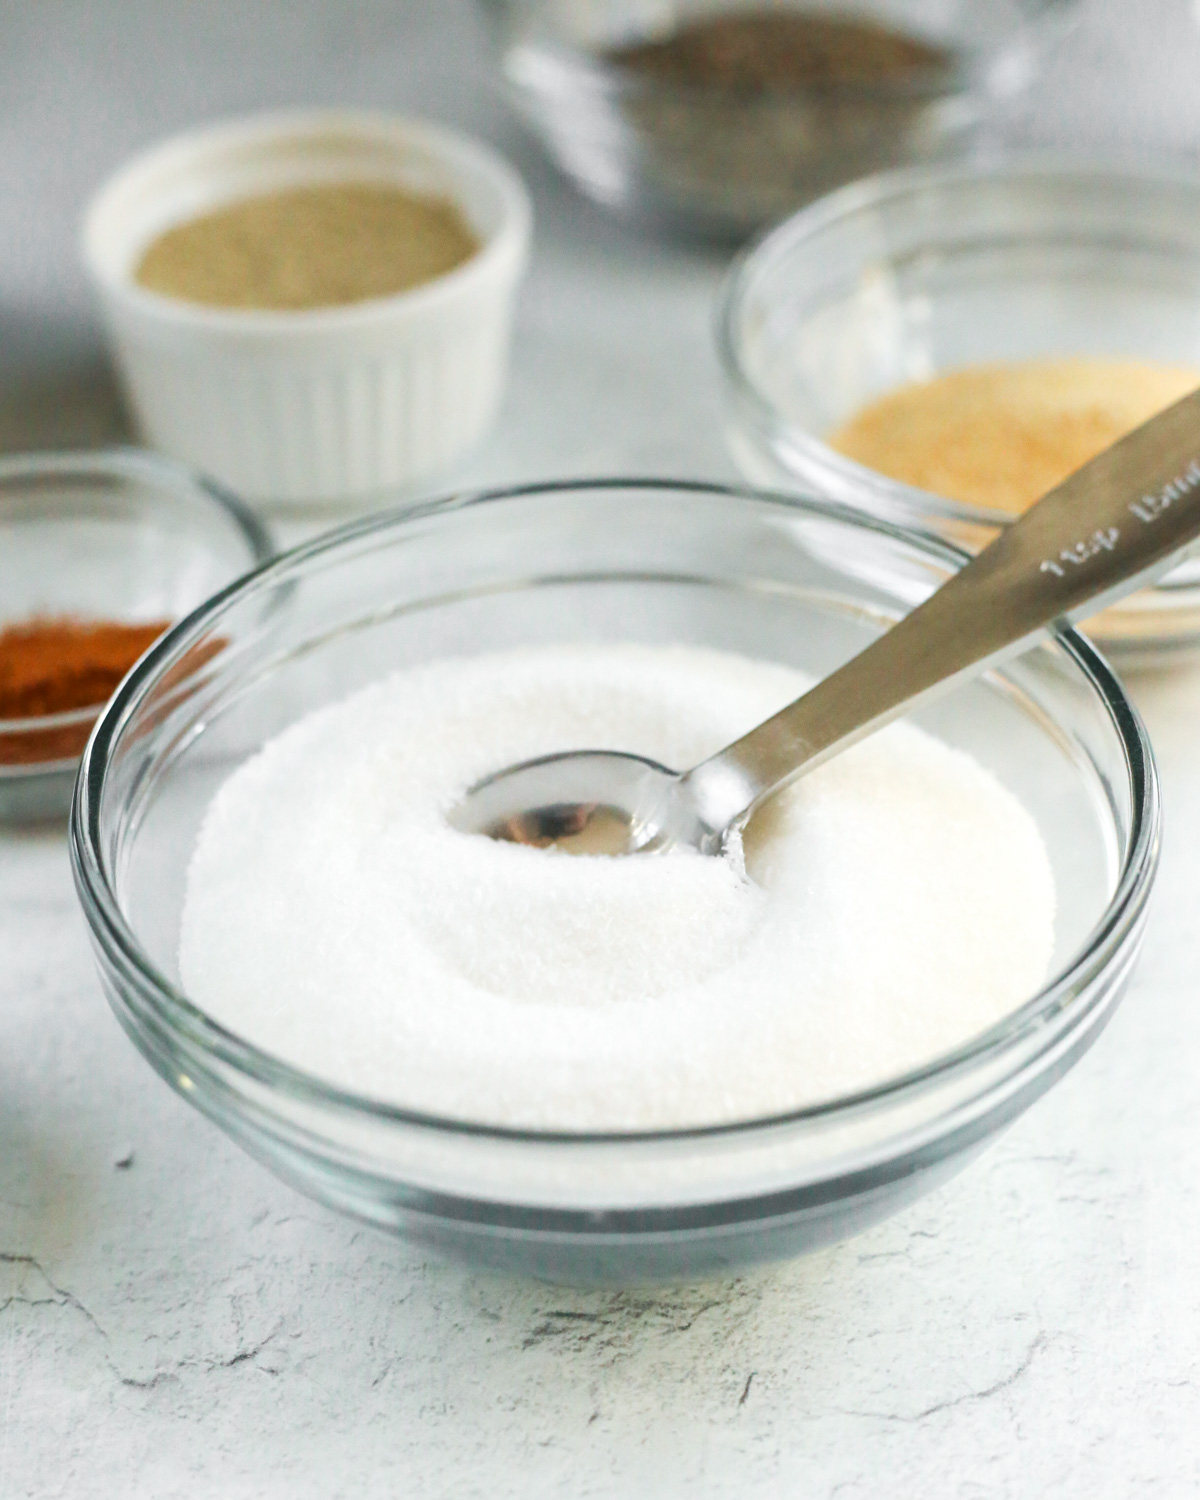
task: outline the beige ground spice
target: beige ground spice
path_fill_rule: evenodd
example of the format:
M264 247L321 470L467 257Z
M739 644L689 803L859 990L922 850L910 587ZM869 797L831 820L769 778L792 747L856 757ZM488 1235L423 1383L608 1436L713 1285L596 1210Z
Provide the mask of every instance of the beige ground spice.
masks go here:
M897 480L960 502L1018 513L1115 440L1200 385L1200 369L1129 360L1070 358L965 367L927 382L905 385L863 408L828 439L845 456Z
M480 243L458 208L449 200L417 194L392 184L339 182L298 187L246 199L170 228L149 245L135 271L136 282L149 290L186 301L226 308L300 310L346 304L403 292L453 270L477 252Z

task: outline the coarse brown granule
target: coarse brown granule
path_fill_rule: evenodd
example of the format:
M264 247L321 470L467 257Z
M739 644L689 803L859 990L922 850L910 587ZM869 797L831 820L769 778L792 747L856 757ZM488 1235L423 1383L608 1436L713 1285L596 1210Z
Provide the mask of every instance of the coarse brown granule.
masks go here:
M900 482L960 502L1018 514L1114 441L1200 385L1200 370L1145 361L1112 359L1066 358L970 366L927 381L906 385L865 406L827 439L832 447L850 459Z
M608 50L607 59L666 82L689 87L751 91L777 91L904 83L945 74L952 60L947 51L908 34L870 21L777 8L712 15L686 22L663 36Z
M294 311L354 303L407 291L457 268L477 252L481 244L457 206L447 199L413 192L393 184L334 182L287 189L238 201L169 228L149 245L136 268L135 281L149 290L184 301L225 308Z

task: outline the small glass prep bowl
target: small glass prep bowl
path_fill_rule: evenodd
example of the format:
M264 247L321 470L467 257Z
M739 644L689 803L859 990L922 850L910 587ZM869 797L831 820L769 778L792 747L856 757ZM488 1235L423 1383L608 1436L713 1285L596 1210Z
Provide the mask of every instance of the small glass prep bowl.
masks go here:
M0 459L0 630L41 616L135 623L182 617L213 592L266 559L273 550L266 530L240 504L179 464L131 448L97 452L31 454ZM66 816L83 745L102 705L96 704L69 712L0 720L0 823L30 822Z
M199 822L219 785L267 739L309 712L399 668L451 655L569 639L699 643L786 662L819 677L858 649L952 572L963 554L832 505L678 482L598 481L539 486L398 512L348 526L283 556L200 609L155 645L110 702L85 754L73 809L71 843L76 878L108 997L131 1038L167 1081L276 1172L312 1196L376 1224L476 1260L556 1279L616 1283L724 1271L749 1261L790 1255L850 1234L919 1195L967 1160L1065 1071L1095 1038L1120 996L1138 949L1157 855L1159 816L1155 774L1145 733L1112 673L1086 640L1068 631L924 710L918 720L992 769L1035 816L1050 851L1059 893L1053 978L1013 1015L960 1050L888 1085L789 1116L715 1128L603 1135L509 1130L424 1115L346 1092L290 1067L211 1022L181 991L176 956L186 871Z
M1030 85L1049 39L1076 8L1077 0L889 0L786 0L748 6L724 0L596 0L483 0L493 18L508 94L563 170L592 199L635 218L706 236L741 238L843 182L905 162L944 158L962 148L999 103ZM944 50L949 62L934 73L889 80L758 87L685 84L613 57L614 49L662 38L691 21L746 10L860 21L898 30Z
M1012 515L958 503L904 484L845 458L823 438L865 404L896 386L975 363L1063 356L1124 357L1200 367L1200 177L1038 159L976 166L933 167L889 174L840 190L797 214L744 255L728 275L716 331L725 384L729 440L737 463L752 481L827 495L903 526L932 530L974 550L985 543ZM1193 559L1083 627L1123 664L1154 659L1200 642L1200 560Z

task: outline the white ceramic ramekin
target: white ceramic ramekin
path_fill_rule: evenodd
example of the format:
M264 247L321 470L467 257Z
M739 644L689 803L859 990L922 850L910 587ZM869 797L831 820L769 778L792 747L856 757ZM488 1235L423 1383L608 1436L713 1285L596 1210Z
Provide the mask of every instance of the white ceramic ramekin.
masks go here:
M147 443L188 462L252 501L291 504L347 500L426 478L450 463L481 439L496 414L504 385L515 289L527 260L531 220L528 197L518 175L491 150L438 126L381 114L306 110L224 123L171 139L134 159L100 188L87 209L83 229L83 259L100 299L119 372L135 419ZM167 297L137 286L133 273L146 246L167 227L226 202L297 184L335 180L386 181L451 198L482 241L477 255L445 276L396 296L298 313L211 308Z

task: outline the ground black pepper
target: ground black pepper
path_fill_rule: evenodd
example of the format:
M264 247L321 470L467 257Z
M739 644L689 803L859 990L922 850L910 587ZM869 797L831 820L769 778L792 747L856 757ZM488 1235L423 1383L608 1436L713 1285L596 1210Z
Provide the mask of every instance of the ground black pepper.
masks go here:
M969 84L963 56L955 50L870 20L779 7L728 11L684 21L665 34L628 41L595 55L609 82L619 83L613 97L629 133L631 170L640 181L643 201L705 232L739 236L787 214L805 202L853 178L945 152L970 129L975 114L966 102ZM946 111L947 99L963 95L964 107Z
M608 60L680 85L745 91L831 88L859 84L882 85L934 80L946 74L952 56L944 49L870 21L775 9L712 15L683 24L665 36L610 50Z

